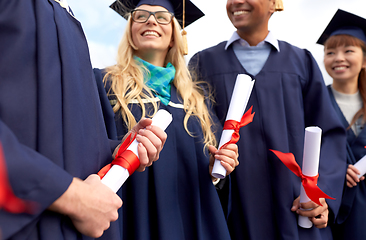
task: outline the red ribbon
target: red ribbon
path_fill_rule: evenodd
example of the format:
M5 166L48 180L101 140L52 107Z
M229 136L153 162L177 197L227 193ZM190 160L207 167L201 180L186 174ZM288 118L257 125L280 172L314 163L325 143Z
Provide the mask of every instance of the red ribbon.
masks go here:
M253 106L251 106L249 110L243 115L240 122L233 120L229 120L225 121L224 125L223 130L234 130L231 140L221 146L220 149L224 148L226 146L231 143L237 143L240 137L239 132L240 128L252 122L254 117L255 111L253 114L252 111Z
M1 143L0 144L0 209L2 208L6 211L7 211L11 213L30 213L34 212L36 206L33 203L25 201L15 196L11 188L8 178L6 169L5 160Z
M140 162L138 158L132 151L126 149L130 146L130 144L135 140L136 134L132 139L130 133L122 144L119 149L116 155L114 160L109 164L102 168L98 173L101 179L102 178L103 178L113 165L118 165L128 170L130 176L140 165Z
M301 178L301 181L305 191L308 197L314 202L322 206L322 205L319 200L319 198L326 198L330 199L335 200L335 198L333 198L324 193L317 185L317 182L319 174L315 176L307 176L302 173L301 169L295 160L294 154L290 153L283 153L279 151L269 149L296 175Z

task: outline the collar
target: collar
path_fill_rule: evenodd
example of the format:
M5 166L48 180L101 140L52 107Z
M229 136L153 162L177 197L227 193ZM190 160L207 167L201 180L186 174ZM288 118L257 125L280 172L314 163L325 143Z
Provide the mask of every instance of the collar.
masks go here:
M275 47L278 52L280 52L278 41L274 35L270 30L264 41L260 42L257 46L261 46L262 45L266 42L270 44L274 47ZM239 41L243 46L249 46L248 42L243 39L238 35L237 31L235 31L231 37L227 42L226 47L225 45L225 50L227 50L229 46L235 42Z

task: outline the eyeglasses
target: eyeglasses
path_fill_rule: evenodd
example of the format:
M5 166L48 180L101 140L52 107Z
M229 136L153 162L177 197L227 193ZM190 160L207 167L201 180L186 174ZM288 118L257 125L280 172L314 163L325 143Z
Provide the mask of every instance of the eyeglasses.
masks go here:
M165 25L170 23L174 15L173 13L166 11L160 11L152 12L145 10L133 10L131 13L132 19L134 22L141 23L145 23L150 17L152 15L154 16L157 22L157 23Z

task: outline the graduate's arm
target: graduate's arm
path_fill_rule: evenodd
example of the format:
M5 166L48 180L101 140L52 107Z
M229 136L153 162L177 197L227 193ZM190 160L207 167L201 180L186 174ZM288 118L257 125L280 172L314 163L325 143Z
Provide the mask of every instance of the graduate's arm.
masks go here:
M75 177L66 192L53 203L52 203L48 210L54 211L69 216L77 230L83 234L90 237L97 238L101 236L105 230L109 228L110 222L118 220L118 210L122 205L122 200L111 189L101 182L100 178L97 174L93 174L83 181Z
M108 228L111 221L115 221L118 217L117 209L122 205L121 199L109 188L105 185L101 183L99 176L95 175L91 175L84 181L74 178L61 168L43 156L31 149L21 144L3 122L0 121L0 140L1 140L10 183L15 195L20 198L34 202L36 207L34 214L12 214L2 211L0 215L0 225L2 229L2 236L6 239L15 234L31 222L37 220L37 216L44 211L49 210L54 211L69 216L78 230L84 234L93 237L98 237Z
M32 149L20 143L13 133L0 118L0 140L2 144L5 162L8 174L9 182L15 195L19 198L34 202L37 208L33 214L11 214L4 211L0 211L0 225L2 229L2 236L5 240L15 234L31 222L35 220L38 216L42 212L66 191L73 179L72 176L48 159Z
M312 56L311 53L305 50L308 61L308 73L309 75L303 92L304 98L304 113L306 126L319 126L322 130L321 149L319 165L319 172L318 185L320 189L328 195L337 199L335 200L327 200L327 203L335 218L337 216L341 201L346 169L346 133L332 105L320 70L315 60Z

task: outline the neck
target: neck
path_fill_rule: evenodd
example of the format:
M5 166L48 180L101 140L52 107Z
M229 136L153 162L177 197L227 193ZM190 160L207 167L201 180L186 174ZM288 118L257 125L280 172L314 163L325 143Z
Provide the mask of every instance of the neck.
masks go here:
M250 46L256 46L266 38L269 32L267 27L263 30L261 31L258 31L258 29L253 30L241 29L237 29L237 32L240 37L249 43Z
M337 81L333 80L333 82L332 87L337 91L346 94L355 94L358 90L358 78L355 79L351 81L343 81L345 82Z
M157 52L148 52L150 53L146 53L140 54L142 53L136 53L136 57L137 56L145 61L149 62L149 63L154 65L157 66L164 67L164 64L167 53Z

